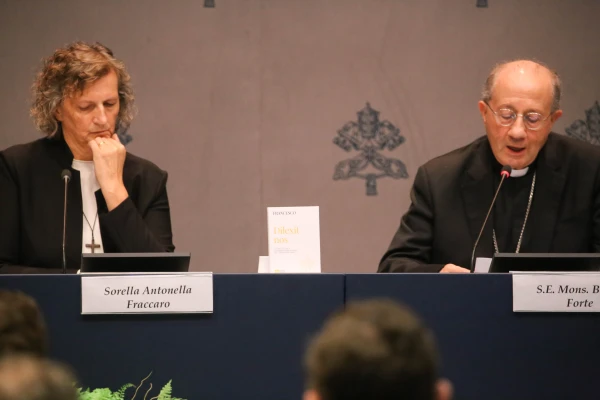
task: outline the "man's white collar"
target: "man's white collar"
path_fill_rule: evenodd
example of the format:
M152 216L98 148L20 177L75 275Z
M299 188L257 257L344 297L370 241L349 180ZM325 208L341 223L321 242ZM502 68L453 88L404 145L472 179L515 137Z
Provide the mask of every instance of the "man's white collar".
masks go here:
M526 167L522 169L513 169L510 175L511 178L516 178L525 176L527 174L529 167Z

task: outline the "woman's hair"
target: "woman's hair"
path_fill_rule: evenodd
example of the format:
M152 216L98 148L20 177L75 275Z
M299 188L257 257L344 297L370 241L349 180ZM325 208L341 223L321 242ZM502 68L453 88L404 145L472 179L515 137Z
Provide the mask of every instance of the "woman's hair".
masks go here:
M30 112L38 129L49 137L54 136L61 126L55 115L56 109L66 97L75 94L82 93L87 84L92 83L114 71L118 78L118 90L120 107L115 129L117 133L123 133L128 129L135 114L134 97L129 75L123 63L114 57L112 51L101 43L89 44L82 42L74 42L66 47L57 49L52 56L44 59L43 68L38 74L32 88L33 92L33 101Z

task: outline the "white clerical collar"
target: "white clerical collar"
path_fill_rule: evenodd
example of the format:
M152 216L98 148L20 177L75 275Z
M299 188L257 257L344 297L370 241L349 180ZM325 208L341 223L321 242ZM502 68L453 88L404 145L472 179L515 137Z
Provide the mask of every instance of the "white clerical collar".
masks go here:
M525 168L517 170L518 169L513 169L510 175L511 178L516 178L525 176L527 174L529 167L525 167Z

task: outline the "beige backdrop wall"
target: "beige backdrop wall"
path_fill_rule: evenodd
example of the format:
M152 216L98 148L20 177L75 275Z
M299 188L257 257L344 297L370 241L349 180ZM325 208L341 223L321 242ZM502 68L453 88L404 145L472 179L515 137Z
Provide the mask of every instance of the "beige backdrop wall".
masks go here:
M192 269L222 272L256 272L258 255L267 255L266 206L320 205L322 262L324 272L374 272L409 202L409 190L417 167L427 160L464 144L483 134L476 104L482 82L493 63L522 56L541 59L557 69L564 81L564 116L554 127L560 133L580 119L576 132L600 135L592 120L599 109L586 114L600 98L600 0L214 0L215 8L204 8L205 0L132 0L92 1L0 0L0 148L39 138L28 117L28 89L41 58L60 46L74 40L99 41L109 46L126 63L133 78L140 112L130 131L129 151L153 161L171 174L168 186L177 250L192 252ZM367 196L365 179L333 180L335 166L340 161L359 156L360 150L347 152L333 142L339 129L354 120L367 103L405 140L392 150L380 150L380 155L404 162L408 178L377 178L377 196ZM476 7L476 3L487 3L487 8Z

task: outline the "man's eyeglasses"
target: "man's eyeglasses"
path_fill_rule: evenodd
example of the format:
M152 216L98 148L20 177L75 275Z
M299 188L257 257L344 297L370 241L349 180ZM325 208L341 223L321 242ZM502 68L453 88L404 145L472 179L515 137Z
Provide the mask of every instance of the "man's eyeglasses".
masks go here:
M525 125L528 130L534 131L539 129L543 126L545 121L553 114L551 112L545 119L540 113L534 112L530 112L523 114L516 114L513 110L505 108L501 108L496 111L493 110L486 100L484 102L494 114L496 118L497 123L503 126L510 126L516 121L517 117L522 117Z

